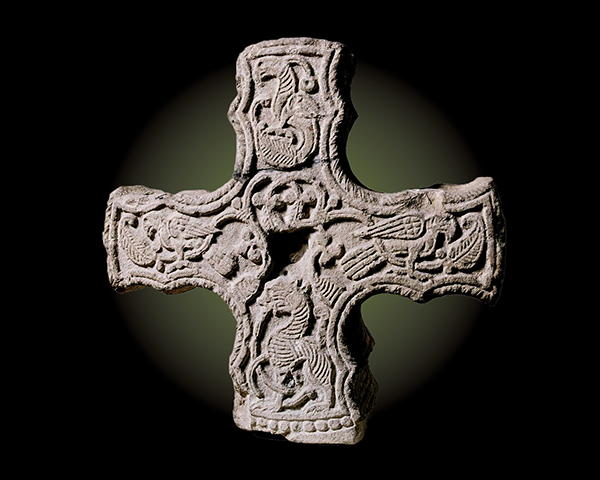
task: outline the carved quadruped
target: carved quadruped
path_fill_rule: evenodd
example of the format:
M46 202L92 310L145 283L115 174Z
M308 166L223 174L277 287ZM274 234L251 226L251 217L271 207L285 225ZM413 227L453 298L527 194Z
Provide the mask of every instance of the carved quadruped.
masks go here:
M104 234L110 284L122 293L145 286L176 294L195 287L210 288L225 300L238 321L229 367L234 386L233 418L240 428L280 434L293 441L312 443L355 443L361 439L376 399L377 385L367 363L374 343L360 315L360 304L370 296L384 292L402 295L420 303L449 293L470 295L493 305L498 297L502 280L504 241L504 223L499 198L492 179L483 176L465 185L442 185L390 194L371 191L358 183L351 174L345 154L346 138L355 116L348 92L356 61L347 48L335 42L303 38L268 41L247 47L237 60L237 93L228 114L237 135L237 158L232 180L214 192L199 190L171 194L141 186L121 187L110 195L106 216Z

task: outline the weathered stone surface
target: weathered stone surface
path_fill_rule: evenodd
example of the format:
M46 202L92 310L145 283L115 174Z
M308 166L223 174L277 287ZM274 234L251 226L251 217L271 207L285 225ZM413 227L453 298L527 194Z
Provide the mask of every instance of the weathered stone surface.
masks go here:
M418 302L449 293L468 294L491 304L498 298L501 281L505 230L497 194L491 178L478 178L466 185L445 185L391 194L369 191L352 177L345 154L346 137L356 116L348 95L356 61L344 45L321 40L298 38L262 42L244 49L237 62L237 93L228 115L237 135L237 155L233 178L214 193L201 190L171 194L141 186L121 187L110 194L104 230L110 282L119 293L147 286L172 294L196 287L211 288L227 302L238 323L229 366L235 393L233 416L240 428L282 434L292 441L315 443L355 443L361 439L376 396L377 385L367 366L373 342L360 316L360 303L379 292L397 293Z

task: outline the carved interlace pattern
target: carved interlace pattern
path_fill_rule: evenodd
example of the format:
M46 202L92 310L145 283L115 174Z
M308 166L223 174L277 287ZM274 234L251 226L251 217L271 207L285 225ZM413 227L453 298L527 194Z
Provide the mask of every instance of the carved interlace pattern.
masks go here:
M228 303L238 323L229 369L235 386L234 419L241 428L279 433L299 442L354 443L360 439L375 400L376 385L367 365L373 342L360 317L360 302L379 292L398 293L419 302L450 293L468 294L493 304L500 291L503 249L503 219L492 179L481 177L464 186L447 185L392 194L375 193L352 181L344 155L345 140L353 118L347 90L352 72L352 57L341 44L311 39L286 39L249 46L238 59L238 93L229 114L238 135L238 153L234 178L217 192L193 191L171 194L142 187L121 187L110 195L104 233L110 281L119 292L147 286L175 294L197 286L214 290Z

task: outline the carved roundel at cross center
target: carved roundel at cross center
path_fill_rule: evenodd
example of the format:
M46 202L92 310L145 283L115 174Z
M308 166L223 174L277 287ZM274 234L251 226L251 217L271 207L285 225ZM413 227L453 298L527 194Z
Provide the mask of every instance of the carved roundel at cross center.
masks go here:
M257 184L256 192L252 196L252 204L256 209L256 214L261 227L267 232L291 232L302 228L313 227L318 224L322 217L325 197L324 190L314 183L312 178L296 173L291 174L284 174L274 179L271 175L267 175Z

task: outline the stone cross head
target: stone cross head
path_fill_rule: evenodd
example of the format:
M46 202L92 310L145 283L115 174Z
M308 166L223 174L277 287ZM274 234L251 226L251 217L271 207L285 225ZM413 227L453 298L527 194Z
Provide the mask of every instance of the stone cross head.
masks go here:
M228 304L238 324L229 367L234 387L233 419L240 428L281 434L293 442L353 444L361 439L376 398L377 385L369 369L368 358L374 343L360 315L360 303L381 291L402 295L420 303L445 294L467 294L493 305L499 294L502 277L504 228L500 204L491 178L477 178L466 185L442 185L390 194L370 191L353 177L345 153L346 139L356 116L349 93L356 60L344 45L323 40L291 38L249 45L237 60L237 93L228 114L237 136L237 152L233 177L216 191L194 190L171 194L141 186L119 187L109 197L103 236L111 285L120 293L148 286L167 293L179 293L199 286L214 291Z

